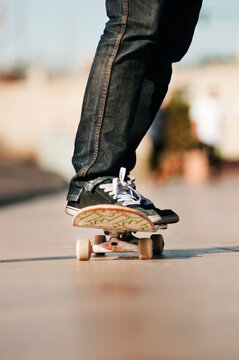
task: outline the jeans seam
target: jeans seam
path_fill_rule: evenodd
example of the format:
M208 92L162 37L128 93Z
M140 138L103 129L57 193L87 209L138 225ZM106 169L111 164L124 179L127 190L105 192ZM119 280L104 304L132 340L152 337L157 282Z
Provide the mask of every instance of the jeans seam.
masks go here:
M126 30L127 25L128 13L128 0L123 0L123 13L121 23L121 28L116 37L115 42L108 64L106 68L105 79L102 94L99 111L97 124L96 125L96 129L94 139L94 150L93 157L89 165L87 165L82 169L81 174L84 178L87 172L95 163L97 159L99 151L99 142L102 125L107 98L108 91L109 87L113 64L119 49L121 41Z

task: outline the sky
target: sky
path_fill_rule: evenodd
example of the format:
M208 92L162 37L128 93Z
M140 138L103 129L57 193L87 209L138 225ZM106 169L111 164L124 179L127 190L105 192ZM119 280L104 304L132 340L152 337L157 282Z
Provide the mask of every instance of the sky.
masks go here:
M17 63L37 63L51 70L58 69L66 69L73 72L79 69L84 61L93 57L98 41L106 23L105 0L0 0L0 69L10 68ZM239 50L239 0L204 0L203 7L199 23L196 30L193 43L188 53L184 58L180 65L193 65L206 58L219 57L235 57Z

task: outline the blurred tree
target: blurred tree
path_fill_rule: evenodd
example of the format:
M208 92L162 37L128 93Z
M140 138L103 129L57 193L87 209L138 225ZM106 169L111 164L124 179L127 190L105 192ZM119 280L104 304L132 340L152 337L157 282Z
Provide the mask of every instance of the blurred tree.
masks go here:
M192 134L191 121L189 117L189 105L186 99L185 92L181 91L176 91L171 97L168 103L163 110L160 111L158 117L156 117L156 122L154 128L152 126L153 133L151 130L152 136L152 152L150 161L151 168L154 172L154 180L158 182L167 180L183 171L185 154L190 150L198 146L197 145ZM154 145L156 139L160 139L160 151L158 151L158 147ZM158 121L161 121L160 126L156 126Z
M185 99L185 95L183 91L178 91L173 94L166 108L167 117L167 121L165 122L164 147L164 153L171 153L180 152L188 150L192 148L196 145L192 135L191 128L191 122L189 116L189 105Z

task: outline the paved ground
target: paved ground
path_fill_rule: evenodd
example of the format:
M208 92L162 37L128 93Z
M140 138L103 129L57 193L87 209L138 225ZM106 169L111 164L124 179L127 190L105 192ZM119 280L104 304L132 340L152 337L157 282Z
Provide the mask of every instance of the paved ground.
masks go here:
M134 256L92 258L90 262L78 263L73 255L76 237L92 237L93 232L71 228L71 218L63 213L65 193L0 208L0 358L4 360L60 359L105 360L117 359L124 360L222 360L239 358L239 288L238 179L227 179L220 183L195 189L181 184L173 184L158 189L147 186L141 187L142 191L162 207L171 207L178 211L182 221L165 231L166 248L164 256L148 261L140 261Z

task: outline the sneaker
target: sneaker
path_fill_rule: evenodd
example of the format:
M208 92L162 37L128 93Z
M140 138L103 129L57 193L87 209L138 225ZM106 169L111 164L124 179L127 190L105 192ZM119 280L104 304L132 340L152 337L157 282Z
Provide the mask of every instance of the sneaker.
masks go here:
M176 222L179 220L177 215L169 209L172 213L168 213L168 210L160 210L156 208L150 200L144 197L137 191L134 183L124 181L126 172L126 168L121 168L120 171L119 178L113 177L102 177L91 180L83 184L79 198L77 201L73 201L69 200L66 207L66 213L73 216L81 209L88 206L104 204L111 204L130 207L142 212L144 214L155 224L170 223Z
M156 225L165 224L170 224L179 222L179 217L175 212L170 209L164 209L162 210L156 207L151 200L145 197L141 194L140 193L141 199L141 206L148 210L153 210L160 216L160 220L153 223ZM129 185L135 189L136 190L135 180L134 176L132 179L130 179Z

